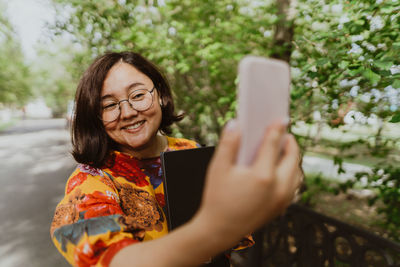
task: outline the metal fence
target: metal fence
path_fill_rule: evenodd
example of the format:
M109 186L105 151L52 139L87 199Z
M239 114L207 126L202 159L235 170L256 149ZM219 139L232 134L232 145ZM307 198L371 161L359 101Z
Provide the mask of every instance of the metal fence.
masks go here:
M290 206L285 215L277 219L265 227L256 237L256 242L264 245L249 249L250 256L242 255L242 263L235 266L265 266L272 267L276 266L283 267L317 267L321 266L326 267L348 266L361 267L400 267L400 244L391 241L359 228L347 224L316 212L300 205L295 204ZM248 258L247 261L243 258Z

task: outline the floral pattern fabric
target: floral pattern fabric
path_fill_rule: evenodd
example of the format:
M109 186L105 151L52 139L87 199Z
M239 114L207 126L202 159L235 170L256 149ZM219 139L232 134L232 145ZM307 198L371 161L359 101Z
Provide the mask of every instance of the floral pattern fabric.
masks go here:
M108 266L115 254L121 249L134 243L159 238L168 233L167 221L165 215L165 201L160 157L150 159L140 160L114 150L110 155L104 167L99 169L83 164L79 164L68 180L65 189L65 196L57 206L50 231L52 239L56 247L71 265L80 267L93 266ZM195 148L200 146L195 142L186 139L168 138L168 151ZM248 246L252 239L246 239L241 245Z

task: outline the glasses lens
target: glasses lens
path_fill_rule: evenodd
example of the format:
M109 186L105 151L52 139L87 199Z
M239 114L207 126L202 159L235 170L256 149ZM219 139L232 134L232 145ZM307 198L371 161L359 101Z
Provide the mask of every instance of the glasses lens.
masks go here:
M110 122L116 120L118 117L120 112L119 110L118 103L116 102L112 102L110 103L106 103L104 106L103 104L102 120L106 122Z
M136 90L130 94L128 99L130 104L131 104L132 108L138 111L144 111L148 109L149 109L152 104L152 95L149 91L145 90Z

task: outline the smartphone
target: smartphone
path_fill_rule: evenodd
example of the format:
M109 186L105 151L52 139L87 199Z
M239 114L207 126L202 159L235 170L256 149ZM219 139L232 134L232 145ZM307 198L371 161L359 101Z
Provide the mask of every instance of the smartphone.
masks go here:
M290 78L290 69L288 64L284 61L253 56L246 56L240 61L238 69L239 76L238 97L238 112L237 120L242 132L242 138L237 161L239 165L249 165L253 161L268 125L277 120L289 119L289 100Z

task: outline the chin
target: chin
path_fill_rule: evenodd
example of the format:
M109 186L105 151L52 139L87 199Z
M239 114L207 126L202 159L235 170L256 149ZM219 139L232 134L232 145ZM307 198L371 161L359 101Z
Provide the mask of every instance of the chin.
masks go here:
M145 149L146 147L150 145L151 141L151 138L140 138L140 139L128 141L126 145L124 147L131 150L138 151Z

